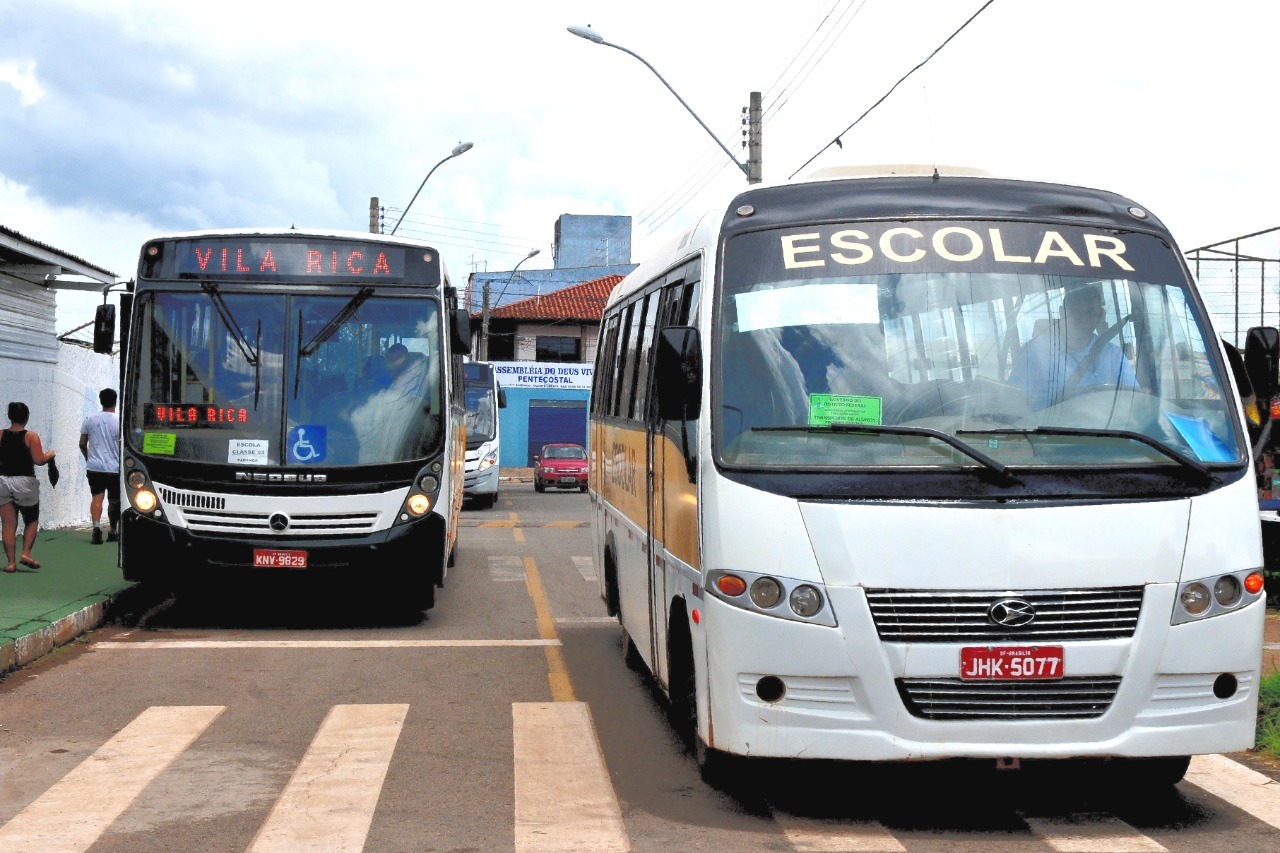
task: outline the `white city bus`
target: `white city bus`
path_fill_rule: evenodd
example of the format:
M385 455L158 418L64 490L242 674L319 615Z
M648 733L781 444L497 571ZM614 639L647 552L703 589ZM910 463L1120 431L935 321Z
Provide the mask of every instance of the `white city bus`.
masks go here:
M417 610L430 608L454 554L462 496L463 430L461 360L468 347L467 319L437 251L426 244L376 235L293 230L223 231L158 237L143 245L136 283L126 297L121 425L127 506L122 518L121 563L125 578L172 588L200 584L225 588L283 574L330 577L346 590L379 591Z
M1106 756L1148 781L1181 779L1191 754L1244 749L1253 743L1264 609L1257 500L1236 380L1173 238L1154 216L1117 194L1066 186L934 173L920 176L839 177L747 190L640 265L614 290L605 311L593 387L589 430L595 556L607 609L620 617L627 658L652 670L706 776L736 756L887 760L965 757L1003 760ZM1088 295L1093 313L1085 326L1063 310Z
M467 361L463 364L464 391L466 410L466 445L464 495L480 508L492 507L498 499L500 473L500 451L499 408L506 408L506 394L497 381L491 362Z

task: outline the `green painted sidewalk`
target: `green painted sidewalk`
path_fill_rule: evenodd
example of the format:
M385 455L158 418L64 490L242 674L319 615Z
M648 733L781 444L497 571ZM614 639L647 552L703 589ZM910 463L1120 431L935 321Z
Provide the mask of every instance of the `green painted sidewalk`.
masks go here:
M89 529L69 530L40 530L31 556L43 565L38 570L19 565L16 574L0 573L0 673L24 665L100 624L111 600L134 585L124 580L117 564L118 552L117 543L91 545ZM16 550L21 554L22 540L19 536Z

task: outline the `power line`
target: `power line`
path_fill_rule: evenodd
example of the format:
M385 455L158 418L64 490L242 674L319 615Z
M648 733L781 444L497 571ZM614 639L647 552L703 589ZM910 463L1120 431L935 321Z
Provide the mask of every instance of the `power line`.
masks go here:
M841 137L847 133L870 114L877 107L882 103L908 78L926 64L996 0L988 0L980 8L923 60L905 74L883 95L852 123L825 145L808 160L788 176L792 178L833 145L842 146Z

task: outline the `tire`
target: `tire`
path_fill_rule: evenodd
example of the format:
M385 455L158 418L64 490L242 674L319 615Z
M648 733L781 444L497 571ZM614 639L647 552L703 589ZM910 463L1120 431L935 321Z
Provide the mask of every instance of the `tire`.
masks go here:
M629 670L640 672L647 670L643 659L629 633L623 627L621 641L623 661Z
M669 643L670 704L669 711L673 725L691 755L703 781L713 787L724 790L732 787L738 764L736 757L709 746L700 738L696 693L696 677L691 640L682 608L673 612Z
M579 487L580 492L585 493L588 491L588 487L584 485Z
M534 485L535 492L544 493L546 488L540 481L535 480Z

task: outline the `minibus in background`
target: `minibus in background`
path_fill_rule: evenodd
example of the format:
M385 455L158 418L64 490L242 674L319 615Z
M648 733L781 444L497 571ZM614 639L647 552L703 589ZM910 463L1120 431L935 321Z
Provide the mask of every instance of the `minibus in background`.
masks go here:
M424 243L375 235L289 229L277 231L221 231L158 237L143 245L136 283L124 299L121 425L126 507L123 515L120 558L125 578L169 588L242 588L271 576L289 574L339 581L334 589L372 591L418 611L430 608L454 554L463 491L464 417L461 358L469 349L468 320L437 251Z
M492 363L476 361L464 361L463 370L466 411L466 442L464 496L479 508L490 508L496 503L499 491L500 451L499 408L506 408L506 394L497 381Z
M840 175L746 190L634 269L612 293L604 313L589 414L594 552L606 607L620 619L625 656L652 672L707 779L743 756L861 760L990 759L1012 767L1025 760L1099 757L1147 782L1180 780L1192 754L1241 750L1253 745L1264 613L1262 558L1249 437L1234 376L1180 251L1156 215L1118 194L1084 188L929 170L922 174ZM1257 376L1258 387L1271 394L1276 377Z

